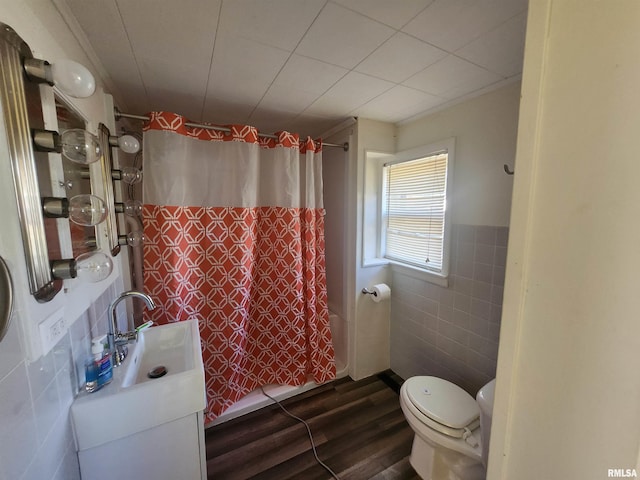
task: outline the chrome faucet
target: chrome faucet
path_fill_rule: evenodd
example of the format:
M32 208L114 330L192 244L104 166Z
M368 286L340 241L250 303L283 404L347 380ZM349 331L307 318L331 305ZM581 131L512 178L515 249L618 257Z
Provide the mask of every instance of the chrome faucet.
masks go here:
M126 357L127 353L126 344L137 340L137 331L120 332L117 327L116 318L116 308L119 303L124 300L131 297L141 298L145 303L148 309L152 310L156 308L155 303L149 295L138 291L127 291L120 294L116 299L112 301L109 307L108 332L108 344L110 353L112 354L113 366L119 366Z

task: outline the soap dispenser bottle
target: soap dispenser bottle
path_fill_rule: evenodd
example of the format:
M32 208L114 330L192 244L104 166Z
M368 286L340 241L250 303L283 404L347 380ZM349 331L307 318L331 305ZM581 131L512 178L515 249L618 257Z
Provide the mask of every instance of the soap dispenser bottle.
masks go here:
M100 388L110 382L113 376L111 358L110 352L105 349L106 334L92 339L92 343L91 352L98 371L97 388Z

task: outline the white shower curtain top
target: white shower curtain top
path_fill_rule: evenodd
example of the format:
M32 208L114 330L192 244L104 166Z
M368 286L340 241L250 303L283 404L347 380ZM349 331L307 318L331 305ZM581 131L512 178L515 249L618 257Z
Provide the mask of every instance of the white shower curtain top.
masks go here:
M299 146L297 135L286 132L278 132L278 140L259 137L256 128L247 126L231 125L229 133L185 126L186 118L165 112L152 112L151 119L145 126L143 145L145 179L143 189L143 202L158 205L185 206L199 206L254 207L277 206L291 208L322 208L322 168L321 141L314 141L309 138Z

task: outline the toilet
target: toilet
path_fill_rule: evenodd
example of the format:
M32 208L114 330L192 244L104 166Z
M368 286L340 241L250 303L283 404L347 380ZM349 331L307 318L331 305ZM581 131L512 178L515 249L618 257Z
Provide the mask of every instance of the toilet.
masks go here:
M459 386L440 378L431 376L418 376L410 378L403 383L400 393L400 404L407 421L415 433L410 460L411 465L423 480L485 480L486 470L495 385L495 379L483 386L477 394L477 401Z

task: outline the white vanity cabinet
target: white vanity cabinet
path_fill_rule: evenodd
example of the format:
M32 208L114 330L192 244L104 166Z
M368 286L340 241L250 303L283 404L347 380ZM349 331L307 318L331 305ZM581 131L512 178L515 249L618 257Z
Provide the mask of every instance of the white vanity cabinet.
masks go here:
M206 448L204 438L204 410L206 406L204 372L198 326L196 319L148 328L139 333L137 341L129 346L129 353L122 365L114 369L112 382L93 393L82 392L71 405L71 418L83 480L206 480ZM166 369L166 374L158 378L148 373Z
M204 437L203 412L198 412L170 422L91 448L78 451L82 480L139 480L143 479L166 480L206 480L206 447Z

